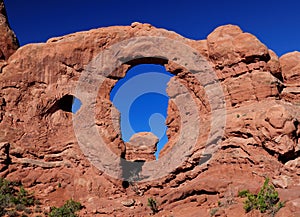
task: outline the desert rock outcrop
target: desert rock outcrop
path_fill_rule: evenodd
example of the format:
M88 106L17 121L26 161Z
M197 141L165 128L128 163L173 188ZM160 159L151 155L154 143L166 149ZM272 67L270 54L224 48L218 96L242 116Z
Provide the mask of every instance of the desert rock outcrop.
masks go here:
M26 188L35 193L45 207L60 205L70 198L80 201L85 207L79 215L86 216L147 216L150 212L146 202L149 197L156 198L159 205L159 211L155 216L210 216L210 211L217 207L220 216L248 216L259 215L254 211L245 215L242 199L237 196L239 190L247 189L256 193L266 177L270 177L277 189L282 200L286 200L286 206L279 211L278 216L300 216L300 125L299 102L300 56L298 52L286 54L279 58L253 35L243 32L238 26L228 25L218 27L204 40L197 41L185 38L173 32L157 28L149 24L134 23L130 26L116 26L85 31L50 39L45 43L31 44L18 48L16 38L8 26L2 1L0 1L1 18L0 58L1 64L5 64L0 75L0 176L12 180L20 180ZM101 52L122 41L142 36L166 38L190 47L198 52L202 59L207 61L215 73L223 92L226 112L224 132L214 144L218 147L207 163L202 163L206 140L210 131L211 114L214 110L218 111L221 106L212 107L211 103L220 96L209 100L205 92L211 84L201 85L194 75L185 68L177 64L174 59L154 58L138 58L123 64L104 79L97 93L95 111L95 126L112 153L129 161L134 160L150 161L156 158L147 158L156 151L157 138L149 134L137 135L127 144L122 140L118 123L119 116L109 98L110 91L117 81L124 77L129 68L138 64L149 63L164 65L188 91L182 92L169 84L168 91L170 99L181 100L188 92L198 108L200 125L198 142L190 151L185 160L166 176L147 182L127 182L109 176L95 167L87 158L80 148L73 127L71 107L81 75L91 61ZM167 124L169 141L161 152L161 158L176 149L175 144L182 131L180 110L173 100L169 101ZM133 143L143 143L143 137L148 140L148 144L135 150ZM195 120L193 114L188 114L192 122ZM182 145L188 145L188 138ZM145 42L145 50L149 45Z

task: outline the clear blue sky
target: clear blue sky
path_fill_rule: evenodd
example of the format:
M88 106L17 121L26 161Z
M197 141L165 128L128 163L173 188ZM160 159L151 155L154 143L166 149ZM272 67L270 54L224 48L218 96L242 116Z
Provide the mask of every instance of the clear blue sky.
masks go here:
M129 25L135 21L151 23L152 25L172 30L186 37L194 39L204 39L212 30L218 26L229 23L239 25L242 29L255 35L270 48L274 50L278 55L295 50L300 50L300 11L300 2L296 0L276 0L264 1L260 0L244 1L237 0L229 1L217 0L213 1L183 0L118 0L84 0L47 0L43 1L39 0L29 0L25 1L15 0L4 0L7 8L10 23L17 35L22 45L33 42L44 42L50 37L63 35L68 33L95 28L114 25Z
M120 1L112 0L48 0L43 1L31 0L24 1L16 0L4 0L5 2L10 24L17 36L21 45L37 42L45 42L48 38L84 30L114 25L129 25L135 21L149 23L155 26L174 31L186 37L193 39L205 39L210 32L217 27L224 24L235 24L240 26L244 31L249 32L255 35L266 45L280 56L284 53L300 49L300 1L296 0L284 0L263 1L254 0L250 1L230 0L225 1L175 0L162 0L158 1L154 0L124 0ZM129 113L133 113L138 114L137 108L142 108L146 115L144 117L151 117L150 113L161 113L164 117L166 109L165 101L167 100L163 95L147 94L142 97L137 98L132 107ZM146 121L140 116L135 120L130 120L135 129L146 129L139 125L139 120ZM148 106L146 101L159 102L162 106L160 111ZM161 69L145 67L143 72L151 72L155 71L164 74ZM161 116L153 116L159 120ZM160 84L162 88L166 84Z
M129 70L124 78L120 80L112 90L111 93L111 100L121 113L121 125L122 137L125 142L129 141L132 135L138 132L151 132L159 138L159 142L157 145L156 157L158 157L159 152L167 141L165 120L167 116L168 98L166 91L167 83L173 75L166 71L163 66L150 64L136 66Z

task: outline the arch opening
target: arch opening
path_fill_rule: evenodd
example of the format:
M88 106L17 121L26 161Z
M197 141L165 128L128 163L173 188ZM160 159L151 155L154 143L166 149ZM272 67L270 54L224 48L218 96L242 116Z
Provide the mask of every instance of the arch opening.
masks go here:
M75 97L73 97L72 105L71 112L74 114L76 114L79 110L81 108L82 102L80 101L81 100Z
M120 122L121 132L123 141L128 142L133 135L140 132L152 132L159 140L155 154L157 160L160 151L168 141L166 133L167 127L165 123L166 119L169 100L169 97L166 92L167 84L173 75L171 73L167 72L164 66L155 64L140 64L134 66L128 70L124 78L120 79L111 90L110 95L110 99L114 105L119 111L121 115Z
M81 102L79 99L72 95L66 94L68 95L65 95L61 98L56 101L44 114L52 114L59 110L66 111L64 112L69 112L75 114L80 108L82 103Z

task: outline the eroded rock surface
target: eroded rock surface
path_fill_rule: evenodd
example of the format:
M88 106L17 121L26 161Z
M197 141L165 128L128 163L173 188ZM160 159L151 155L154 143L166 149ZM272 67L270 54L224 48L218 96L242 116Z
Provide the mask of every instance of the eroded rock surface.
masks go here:
M237 196L239 190L247 189L256 193L262 185L265 177L270 177L286 206L279 211L278 216L300 216L300 148L299 101L300 57L299 52L290 53L279 58L253 35L243 32L238 26L228 25L219 27L210 34L207 39L198 41L187 39L173 32L156 28L148 24L134 23L130 26L116 26L91 30L50 39L45 43L27 45L18 49L14 35L8 27L6 18L2 16L1 33L1 60L5 65L0 76L0 175L8 179L20 181L41 200L43 207L62 205L65 200L72 198L82 203L86 207L81 211L80 216L147 216L151 212L146 203L149 197L156 198L160 209L156 216L210 216L211 210L217 207L219 216L260 216L256 211L246 214L243 209L243 200ZM171 59L147 58L138 59L125 63L104 80L96 98L95 123L107 146L116 156L123 157L127 160L154 160L157 138L149 134L137 135L127 144L122 141L119 126L119 116L109 98L110 90L119 79L125 76L128 69L136 64L153 63L164 65L187 90L183 93L169 85L168 92L172 99L183 97L189 92L198 109L199 119L202 124L196 144L184 161L171 172L162 178L142 183L132 181L127 185L120 179L115 179L94 167L80 149L73 127L71 108L72 97L78 97L75 90L81 75L87 65L100 52L119 42L140 36L164 37L187 45L196 50L212 67L222 88L226 104L226 123L222 137L218 139L218 148L207 163L203 164L203 153L210 128L210 120L213 110L205 93L210 84L202 86L192 73ZM167 121L169 141L159 155L165 156L176 149L176 142L180 136L182 119L175 101L170 100ZM135 148L134 143L145 143L144 137L149 140L149 144ZM2 4L0 0L1 14L5 15ZM188 137L182 145L189 145ZM221 109L216 105L215 110Z
M300 65L300 52L296 51L294 52L288 53L284 55L280 58L280 62L282 69L282 74L285 87L282 92L282 97L286 100L294 103L295 104L299 105L300 101L299 97L300 89L300 85L299 83L300 79L299 75Z
M17 39L14 33L11 29L8 22L7 18L7 14L5 9L3 0L0 0L0 74L2 69L5 65L5 60L6 60L16 51L19 46L18 40Z
M129 142L126 143L126 154L125 159L130 160L139 160L146 161L155 160L155 156L154 155L157 149L157 144L159 140L155 135L150 132L142 132L135 134L131 137Z

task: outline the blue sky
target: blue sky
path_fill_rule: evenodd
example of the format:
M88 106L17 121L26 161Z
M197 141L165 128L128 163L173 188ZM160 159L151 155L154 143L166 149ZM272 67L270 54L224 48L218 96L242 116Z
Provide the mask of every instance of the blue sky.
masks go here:
M300 51L300 1L294 0L289 0L281 1L277 0L269 1L254 0L250 1L225 1L169 0L161 1L125 0L120 1L112 0L79 0L57 0L45 1L29 0L25 1L15 0L4 0L8 14L10 25L15 32L19 40L21 45L38 42L45 42L48 38L84 30L114 25L129 25L135 21L149 23L155 26L174 31L186 37L193 39L205 39L209 33L218 26L226 24L235 24L240 26L244 31L252 33L256 36L267 46L274 51L280 56L285 53L296 50ZM152 128L146 123L161 122L161 116L157 115L158 112L165 117L167 98L162 94L157 94L153 93L138 97L134 102L129 114L133 113L131 123L136 131ZM136 75L143 72L158 72L166 75L163 69L150 66L143 68L137 69ZM161 107L159 108L149 107L148 102L157 102ZM164 83L154 83L162 88L166 86ZM145 115L144 116L139 113L138 109L142 109ZM141 126L141 123L146 124L146 126ZM116 90L121 87L120 83ZM150 120L145 122L145 118ZM153 115L151 119L151 111Z
M17 35L22 45L32 42L45 42L48 38L78 31L114 25L129 25L135 21L151 23L152 25L172 30L186 37L194 39L204 39L212 30L218 26L229 23L239 25L242 29L255 35L270 48L280 55L289 51L300 50L300 30L299 26L300 20L300 2L296 0L286 0L260 1L256 0L248 1L231 0L226 1L168 0L161 1L153 0L105 0L55 0L47 1L29 0L25 1L15 0L3 0L5 1L10 23Z
M157 148L156 157L158 157L159 152L167 141L165 120L167 116L167 110L169 97L166 92L167 83L173 75L166 71L163 66L151 64L147 64L143 65L138 65L129 70L124 78L119 81L118 82L111 92L111 100L119 111L121 111L121 125L122 137L125 142L129 141L132 135L138 132L151 132L158 137L159 141Z

